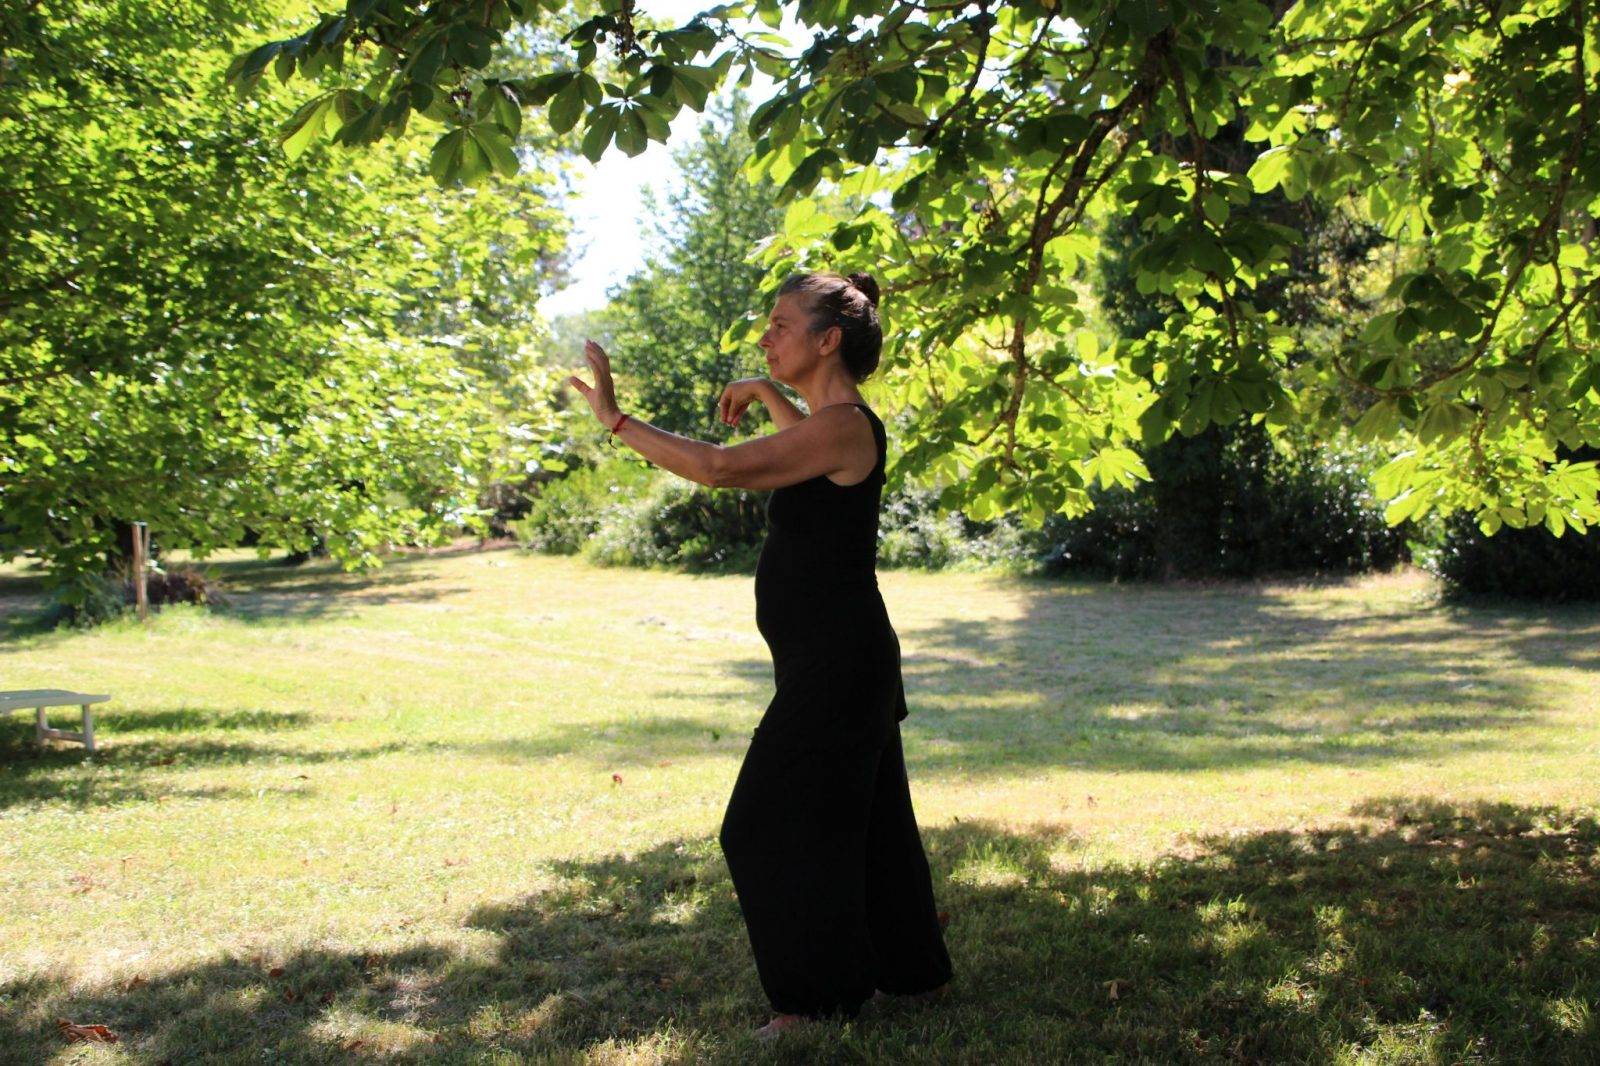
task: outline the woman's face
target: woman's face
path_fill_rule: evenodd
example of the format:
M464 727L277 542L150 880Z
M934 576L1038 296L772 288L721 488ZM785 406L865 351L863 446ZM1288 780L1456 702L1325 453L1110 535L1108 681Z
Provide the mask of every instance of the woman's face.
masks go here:
M809 331L801 296L792 293L779 297L769 317L769 325L758 342L766 354L769 371L773 379L788 382L807 379L820 359L820 342L826 338L813 336Z

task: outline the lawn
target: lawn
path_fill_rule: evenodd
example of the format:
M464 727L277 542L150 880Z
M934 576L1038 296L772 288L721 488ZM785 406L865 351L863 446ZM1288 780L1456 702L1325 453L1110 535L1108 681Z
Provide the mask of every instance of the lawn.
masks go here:
M771 663L755 625L751 578L595 568L577 560L500 550L405 556L368 575L230 557L214 566L232 594L223 610L181 609L88 632L38 629L39 579L19 566L0 568L0 688L75 687L113 693L97 714L98 754L64 742L33 750L31 714L0 717L0 1059L7 1062L717 1061L1600 1062L1600 607L1446 606L1429 578L1414 571L1343 581L1178 587L888 571L879 580L901 641L910 716L902 725L911 784L957 975L944 1004L871 1006L847 1026L806 1025L763 1048L748 1033L768 1017L715 833L746 742L772 690ZM109 1026L119 1043L69 1043L55 1019Z

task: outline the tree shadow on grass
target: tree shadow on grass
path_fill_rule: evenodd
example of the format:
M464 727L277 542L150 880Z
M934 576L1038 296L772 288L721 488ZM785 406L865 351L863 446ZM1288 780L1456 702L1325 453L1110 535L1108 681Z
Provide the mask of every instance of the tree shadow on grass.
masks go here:
M66 1047L53 1019L109 1025L127 1052L151 1060L469 1061L496 1054L568 1059L636 1056L676 1062L1043 1061L1282 1062L1373 1056L1386 1060L1592 1062L1600 1048L1599 825L1589 813L1502 804L1456 805L1391 796L1363 802L1349 827L1202 837L1150 864L1071 868L1071 853L1083 843L1057 827L1017 830L973 822L924 831L957 977L942 1005L872 1004L850 1025L806 1024L762 1048L748 1034L768 1016L735 900L714 840L666 841L643 852L553 863L551 888L477 909L464 924L495 939L480 951L421 942L387 950L297 948L281 956L218 959L173 970L76 987L69 967L22 975L0 986L0 1041L22 1061L45 1061Z
M604 769L658 765L671 760L741 755L755 728L756 716L732 729L725 721L712 717L643 715L599 722L558 722L549 724L534 735L479 740L445 742L451 749L474 755L502 759L537 761L557 756L587 760Z
M192 565L217 582L218 600L213 611L249 623L346 617L360 610L395 603L423 603L473 592L469 587L439 587L436 576L418 571L421 566L441 555L468 553L462 552L396 555L385 560L383 567L365 571L345 571L330 561L320 560L297 567L286 567L278 560L196 560ZM0 654L8 641L29 637L72 636L72 627L54 628L45 622L46 584L40 573L0 573Z
M1017 580L1012 594L1020 606L1014 618L950 619L900 627L909 717L903 728L937 741L920 751L908 744L908 762L925 771L1002 772L1043 767L1175 772L1247 767L1290 760L1347 765L1498 749L1513 741L1506 736L1542 713L1550 693L1531 668L1600 669L1600 607L1549 609L1440 608L1425 602L1392 610L1294 600L1287 591L1247 586L1198 589ZM756 669L752 660L735 667L742 676Z
M1389 610L1335 602L1323 611L1280 590L1241 584L1197 588L1021 581L1016 619L946 619L900 628L909 717L903 725L912 773L1009 774L1033 768L1133 772L1205 772L1293 763L1349 767L1504 749L1534 750L1523 726L1539 717L1547 694L1522 667L1584 667L1600 647L1600 610L1439 609L1425 602ZM533 737L481 742L473 750L528 759L573 752L619 767L714 752L713 734L748 736L773 693L770 656L733 655L719 669L739 686L711 692L639 677L632 693L642 707L677 701L706 714L618 716L605 721L553 725Z
M300 712L175 708L143 711L119 711L118 726L130 733L145 731L172 734L153 738L125 737L100 745L92 756L77 744L54 742L40 748L34 743L34 723L18 714L0 723L0 811L31 804L64 804L83 809L136 802L204 798L224 799L255 797L262 788L222 786L188 787L166 775L170 771L263 763L282 763L289 778L294 768L344 760L367 759L434 746L424 743L393 742L369 747L315 750L254 743L234 739L185 736L195 730L288 730L310 725L313 716ZM267 790L294 796L307 795L310 790L290 782Z
M408 565L419 560L409 556L385 564L381 570L351 573L322 569L315 571L269 574L253 578L250 585L231 588L222 613L245 622L305 621L349 616L361 610L398 603L413 604L469 595L473 590L462 586L440 586Z

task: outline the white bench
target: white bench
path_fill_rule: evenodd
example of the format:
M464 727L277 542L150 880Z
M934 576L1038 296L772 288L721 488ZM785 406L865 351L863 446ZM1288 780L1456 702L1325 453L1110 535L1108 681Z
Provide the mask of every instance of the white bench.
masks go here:
M38 690L0 691L0 712L31 708L36 710L35 740L42 746L47 738L82 742L90 753L95 750L91 704L108 701L111 696L80 693L64 690L46 689ZM48 724L45 708L53 706L79 706L82 713L82 732L73 732L52 728Z

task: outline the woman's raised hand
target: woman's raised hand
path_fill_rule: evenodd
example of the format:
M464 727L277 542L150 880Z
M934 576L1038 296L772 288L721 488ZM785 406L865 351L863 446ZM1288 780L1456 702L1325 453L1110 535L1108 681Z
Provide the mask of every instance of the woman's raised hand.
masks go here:
M762 399L762 389L769 384L766 378L758 377L735 380L726 387L719 400L719 419L729 425L736 425L751 402Z
M595 377L595 383L592 387L575 375L568 377L568 383L577 388L588 402L594 414L609 430L620 417L607 355L601 347L591 340L586 340L584 354Z

